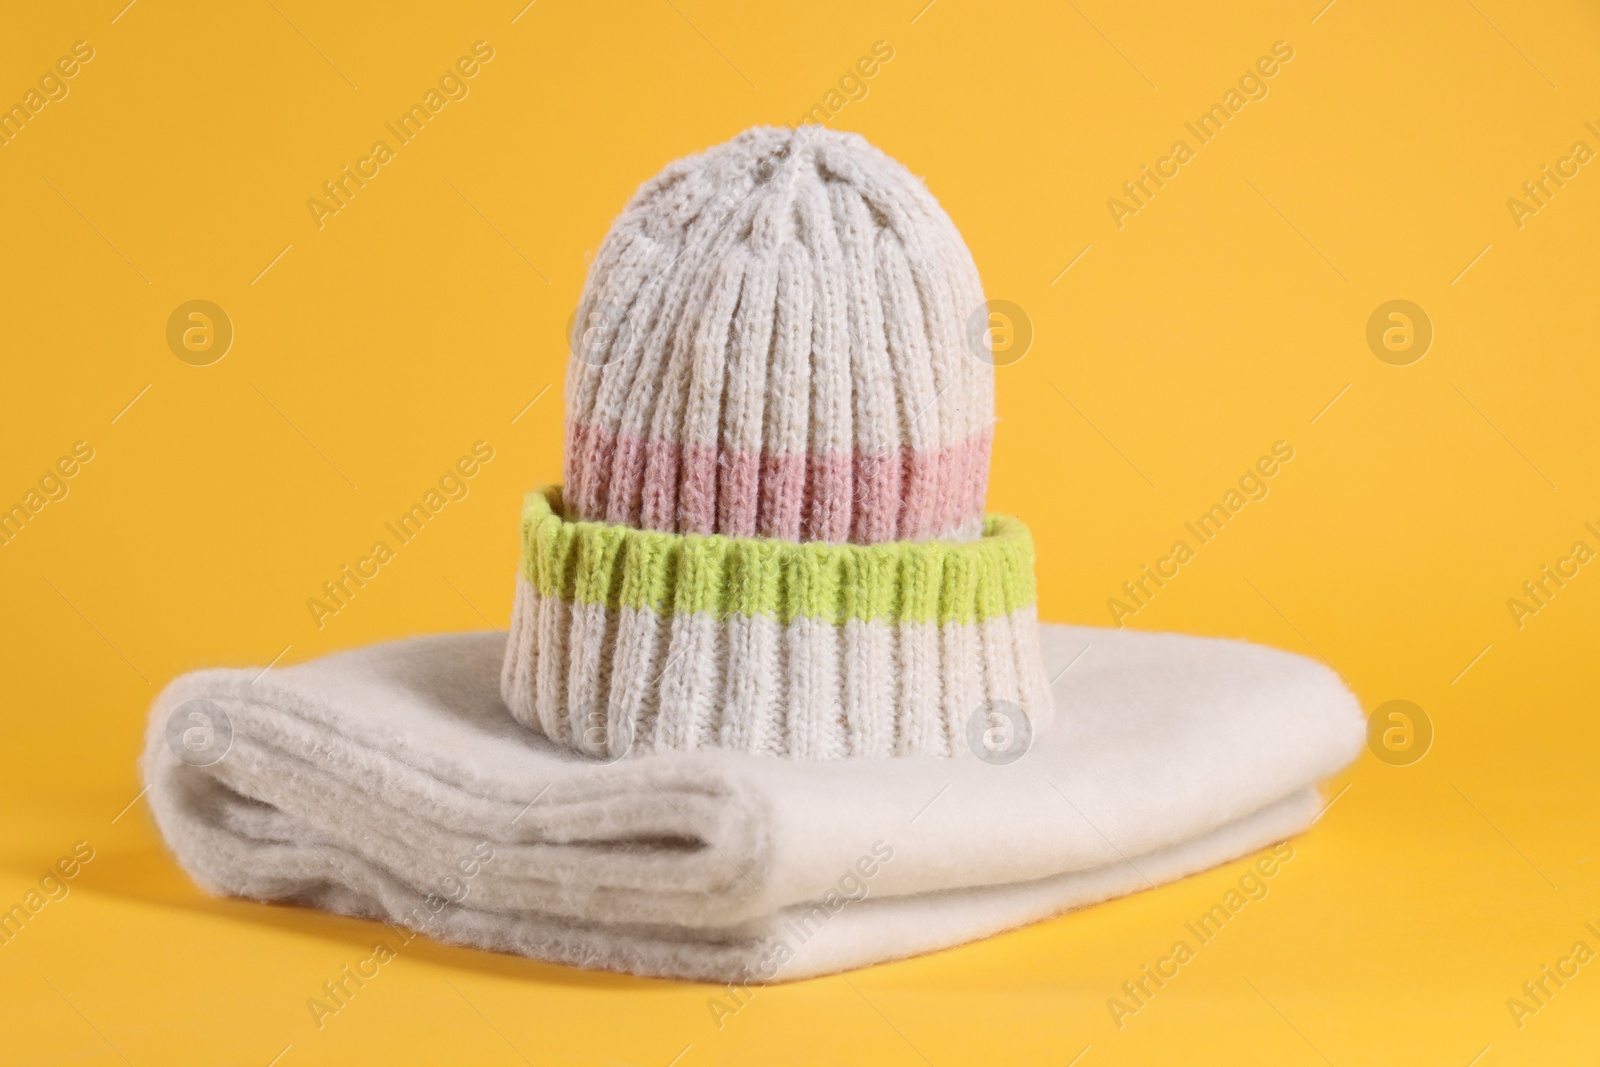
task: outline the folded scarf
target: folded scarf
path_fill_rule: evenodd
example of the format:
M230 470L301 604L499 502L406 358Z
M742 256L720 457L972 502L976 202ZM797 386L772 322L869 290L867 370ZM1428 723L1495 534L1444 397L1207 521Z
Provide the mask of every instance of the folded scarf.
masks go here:
M492 632L428 637L379 645L273 671L206 669L174 680L155 702L142 766L153 814L180 865L212 893L310 905L424 932L440 940L636 974L736 983L800 979L948 947L1182 877L1303 831L1320 811L1316 783L1352 761L1365 737L1359 705L1327 667L1288 653L1230 640L1043 625L1042 651L1059 718L1013 762L915 757L804 761L715 749L597 762L514 722L498 693L505 638Z

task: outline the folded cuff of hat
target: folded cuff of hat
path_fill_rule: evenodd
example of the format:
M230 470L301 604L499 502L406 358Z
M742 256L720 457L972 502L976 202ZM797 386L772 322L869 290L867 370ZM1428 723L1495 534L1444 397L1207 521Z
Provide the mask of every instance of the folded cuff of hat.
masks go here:
M1035 736L1049 725L1054 710L1039 651L1031 535L1018 519L990 515L977 541L855 545L668 533L566 518L558 486L529 494L522 515L522 558L501 685L502 697L519 721L561 744L601 759L712 747L812 760L865 756L987 755L967 738L986 736L990 720Z

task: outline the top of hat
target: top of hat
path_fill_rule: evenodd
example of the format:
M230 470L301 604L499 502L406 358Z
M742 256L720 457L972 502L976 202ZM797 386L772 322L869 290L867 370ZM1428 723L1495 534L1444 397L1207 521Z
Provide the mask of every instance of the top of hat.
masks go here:
M566 507L572 517L673 532L857 543L976 537L980 531L993 419L993 367L985 358L986 330L971 331L969 323L988 320L978 273L958 230L920 180L858 135L805 125L797 129L755 128L709 150L673 162L639 188L610 229L592 265L573 324L567 386Z

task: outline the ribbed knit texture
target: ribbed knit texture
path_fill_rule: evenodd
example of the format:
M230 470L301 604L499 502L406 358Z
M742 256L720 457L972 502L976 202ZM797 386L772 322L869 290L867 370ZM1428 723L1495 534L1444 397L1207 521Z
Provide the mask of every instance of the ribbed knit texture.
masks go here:
M523 512L523 561L502 683L502 694L516 718L554 740L599 757L715 746L812 760L856 756L962 755L969 717L989 700L1008 700L1022 708L1037 731L1050 722L1051 706L1038 653L1030 535L1017 519L990 517L978 541L855 546L659 533L563 518L559 489L530 494Z
M567 389L566 503L574 516L661 531L857 543L979 536L993 420L993 368L970 351L966 324L984 299L977 271L957 229L919 179L858 136L807 125L797 130L759 128L671 165L640 188L611 228L592 266L574 323Z
M544 596L614 608L647 608L660 614L769 615L786 624L803 617L840 625L849 619L889 622L977 623L1033 605L1035 600L1032 539L1023 523L1005 516L990 516L980 541L963 543L905 542L872 546L837 546L715 536L657 534L626 527L563 519L561 490L552 487L529 495L524 505L522 575Z
M564 488L530 494L523 513L523 555L501 683L503 698L517 720L565 746L601 759L713 747L808 760L868 756L968 756L973 718L1021 708L1035 737L1054 713L1038 647L1031 536L1018 520L983 516L994 409L993 364L967 334L985 299L975 266L956 228L919 179L858 136L807 125L797 130L758 128L669 166L638 189L601 244L574 319L568 376Z

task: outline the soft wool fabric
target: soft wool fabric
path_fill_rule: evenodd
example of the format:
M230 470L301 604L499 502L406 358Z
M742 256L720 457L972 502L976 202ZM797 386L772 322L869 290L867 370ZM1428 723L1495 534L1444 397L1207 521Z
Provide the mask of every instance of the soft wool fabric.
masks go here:
M514 717L551 739L592 755L617 757L710 747L805 759L895 755L977 756L968 739L969 722L1003 702L1021 713L1034 731L1048 728L1053 712L1038 648L1031 537L1018 521L994 516L980 541L839 545L659 533L563 518L559 490L531 493L524 508L524 554L500 690Z
M793 131L759 127L669 166L638 189L603 241L572 324L563 487L530 495L501 694L517 720L580 753L621 758L716 747L804 760L970 754L967 732L975 716L1042 732L1054 715L1038 651L1030 540L1020 522L983 516L995 403L987 310L975 265L956 228L921 181L859 136L806 125Z
M943 948L1187 875L1304 830L1319 809L1313 784L1351 761L1365 736L1358 704L1326 667L1283 652L1225 640L1045 626L1044 654L1059 699L1075 713L1010 766L931 758L792 761L720 749L598 764L519 726L507 716L496 691L504 640L493 633L426 638L363 649L276 671L206 670L173 681L154 705L143 767L155 818L180 863L207 889L261 900L300 902L422 930L440 939L589 967L721 982L786 981ZM229 716L233 744L221 760L203 768L180 761L167 743L169 716L190 700L209 699Z
M858 543L978 536L981 523L993 418L993 368L974 349L968 326L985 301L976 268L955 226L919 179L857 135L807 125L795 130L757 127L705 152L672 163L639 189L612 226L593 263L574 323L568 380L565 484L573 517L670 532Z

